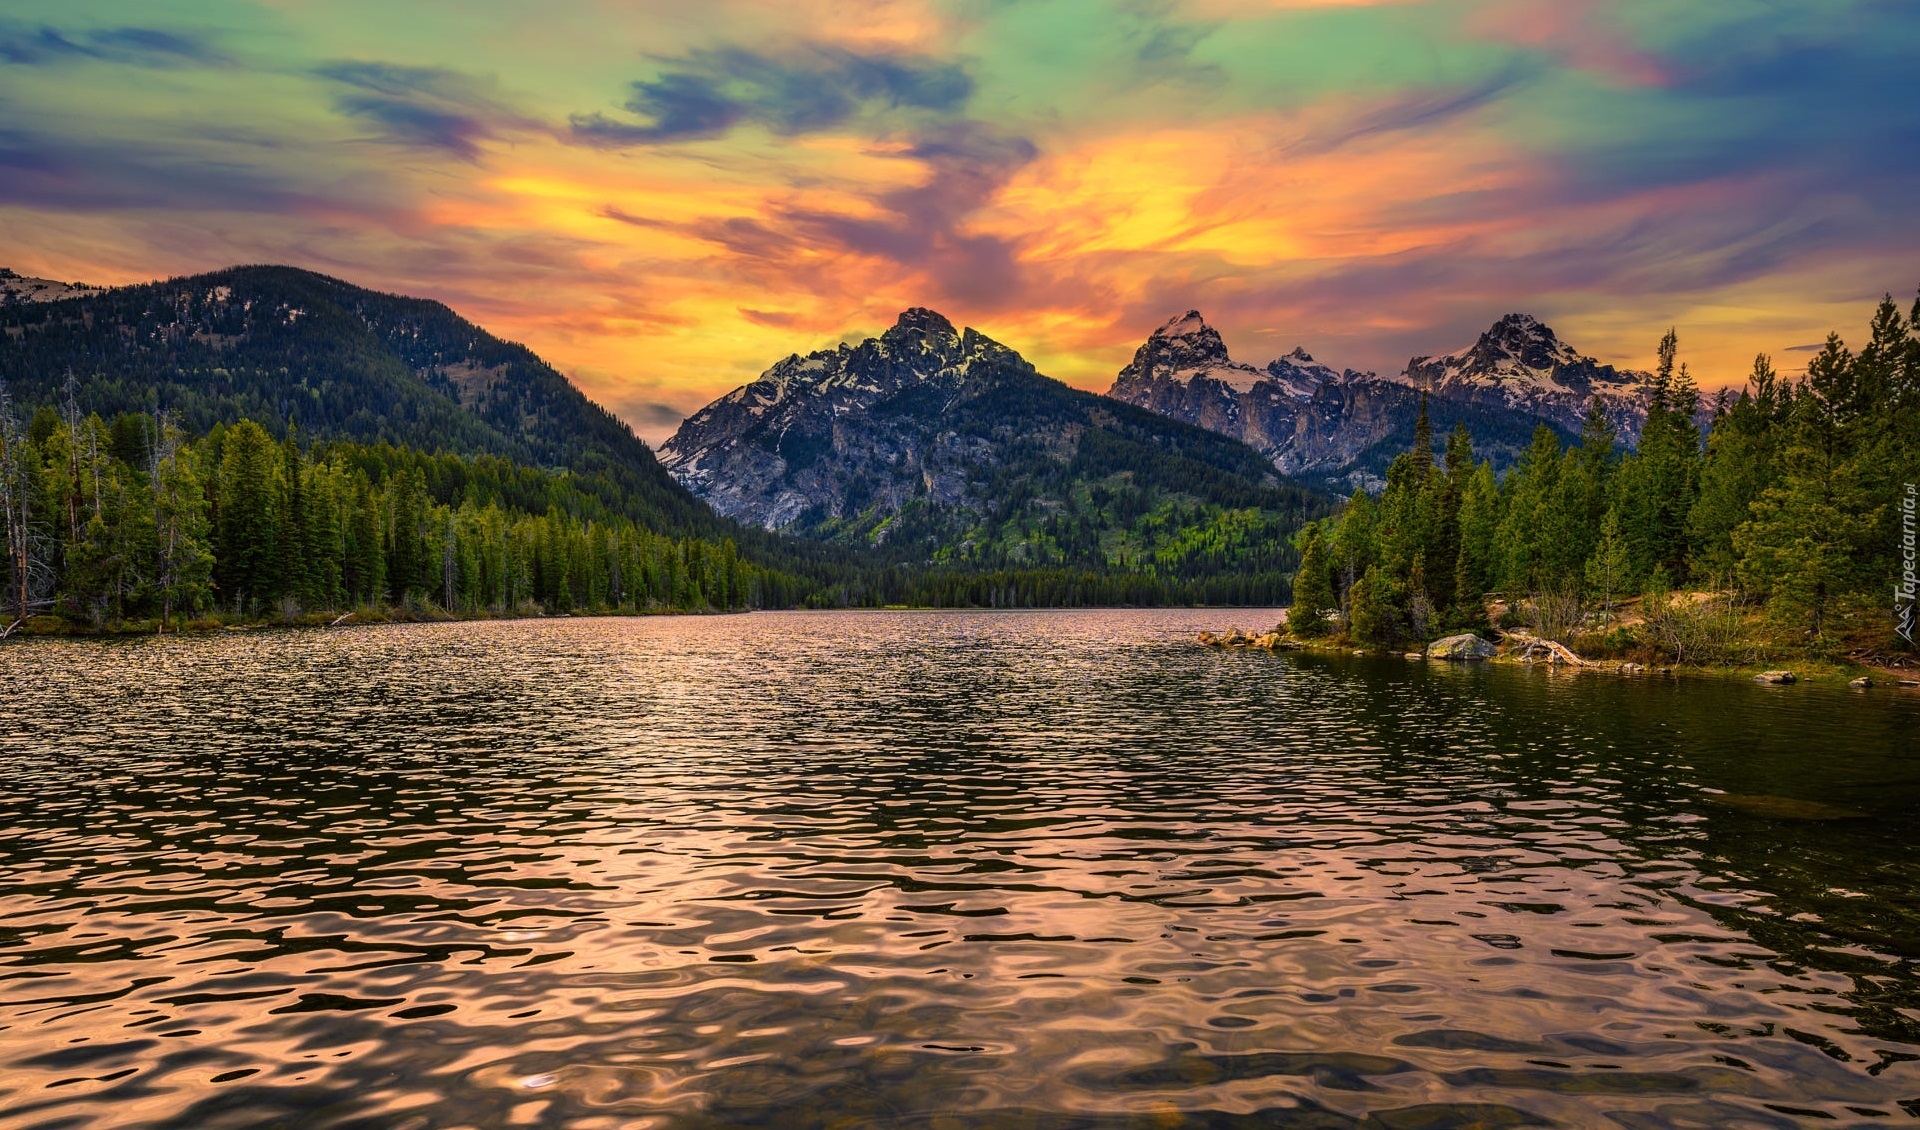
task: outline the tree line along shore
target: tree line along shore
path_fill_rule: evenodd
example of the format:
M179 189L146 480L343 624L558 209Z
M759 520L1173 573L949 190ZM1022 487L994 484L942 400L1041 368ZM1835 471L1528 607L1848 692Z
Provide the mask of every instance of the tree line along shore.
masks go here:
M328 440L306 445L290 424L279 439L245 417L190 438L167 413L123 413L110 420L80 411L70 388L61 406L41 405L22 423L0 388L0 634L141 633L265 625L304 625L556 615L726 612L792 607L1043 607L1271 604L1285 601L1296 551L1282 536L1268 540L1257 572L1234 568L1249 558L1242 545L1182 544L1184 574L1064 567L912 567L863 559L848 548L784 539L785 558L771 564L741 551L731 537L665 533L640 501L595 476L530 467L496 455L429 454L403 445Z
M1377 498L1359 490L1331 516L1307 522L1264 557L1299 562L1297 573L1246 572L1229 553L1195 577L1057 567L924 568L860 563L849 550L812 544L774 564L710 532L676 535L623 508L618 492L586 475L531 467L496 455L431 454L401 445L334 440L305 444L291 424L278 437L246 418L189 437L165 412L83 415L72 393L21 418L0 388L0 634L201 629L225 626L584 613L698 612L790 607L1029 607L1292 603L1291 636L1346 647L1401 651L1451 633L1521 629L1587 657L1645 663L1750 666L1786 658L1866 665L1909 662L1895 590L1911 566L1912 485L1920 476L1920 301L1906 317L1890 298L1880 304L1857 354L1832 334L1798 381L1782 377L1763 354L1743 387L1703 402L1671 332L1661 341L1650 409L1636 446L1628 450L1597 405L1572 447L1543 425L1514 467L1499 477L1463 427L1438 443L1423 410L1412 447L1396 459Z
M1396 459L1378 498L1357 491L1338 515L1303 527L1289 632L1297 638L1379 650L1403 650L1455 632L1521 628L1585 657L1645 663L1748 667L1790 658L1818 663L1903 666L1912 662L1911 609L1914 484L1920 475L1920 300L1906 317L1889 296L1872 315L1868 341L1856 354L1834 333L1813 357L1802 380L1785 380L1761 354L1742 388L1721 391L1704 405L1671 331L1660 342L1649 413L1635 449L1626 452L1597 403L1578 442L1567 447L1545 426L1503 479L1474 457L1471 435L1456 429L1438 453L1423 411L1413 448Z

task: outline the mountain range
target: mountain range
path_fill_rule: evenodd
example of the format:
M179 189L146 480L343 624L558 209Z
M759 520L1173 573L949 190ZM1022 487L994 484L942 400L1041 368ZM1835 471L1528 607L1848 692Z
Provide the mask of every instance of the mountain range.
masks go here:
M817 539L886 547L893 558L979 567L1149 568L1188 578L1227 568L1280 569L1290 553L1283 536L1328 505L1324 497L1285 481L1257 452L1232 438L1065 385L1038 373L1020 355L973 329L959 329L937 312L913 307L878 337L779 361L756 379L692 415L660 449L661 464L723 515Z
M281 436L292 426L308 441L339 439L506 460L568 478L604 506L662 534L737 541L744 558L809 580L808 600L851 602L1168 601L1270 602L1284 598L1294 554L1287 535L1331 506L1329 497L1287 482L1255 451L1234 440L1041 377L1015 353L930 311L912 310L879 339L787 361L688 420L660 454L700 497L679 482L632 432L525 347L496 338L439 303L372 291L302 269L258 265L108 290L0 275L0 382L25 412L63 404L70 383L80 411L105 415L167 411L193 435L249 417Z
M1257 449L1282 473L1332 486L1378 488L1387 464L1411 443L1421 396L1426 396L1437 433L1466 422L1480 454L1504 466L1525 447L1534 428L1544 422L1567 438L1576 434L1596 397L1623 437L1637 436L1651 391L1650 375L1603 365L1568 346L1549 327L1527 314L1510 314L1498 320L1471 345L1444 355L1414 357L1392 378L1324 364L1300 348L1259 368L1233 360L1218 332L1196 311L1188 311L1157 328L1117 377L1107 396L1240 439Z
M880 336L786 359L691 416L656 453L527 348L495 338L437 302L383 294L304 270L263 265L108 290L0 273L0 375L17 404L57 404L70 377L84 409L103 413L169 411L192 433L247 417L306 434L500 458L579 478L628 515L658 530L740 540L745 553L812 564L822 580L858 556L870 566L973 570L1066 569L1194 582L1216 577L1281 576L1292 566L1287 534L1332 505L1326 489L1376 485L1390 459L1408 446L1423 396L1438 432L1465 421L1482 455L1509 461L1541 421L1570 436L1596 395L1630 436L1644 411L1647 378L1584 358L1532 317L1508 315L1464 350L1414 359L1394 378L1331 366L1298 349L1259 368L1233 361L1218 333L1191 310L1155 330L1103 397L1048 379L1012 349L925 308L910 308Z

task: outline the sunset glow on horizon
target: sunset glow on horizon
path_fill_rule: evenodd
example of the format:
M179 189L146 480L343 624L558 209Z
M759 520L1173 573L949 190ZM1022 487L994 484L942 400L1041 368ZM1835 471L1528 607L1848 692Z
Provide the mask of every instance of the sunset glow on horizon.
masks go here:
M1529 311L1601 361L1644 368L1669 324L1703 386L1738 383L1758 350L1794 371L1831 329L1855 341L1883 291L1910 303L1920 269L1920 113L1912 62L1920 56L1920 9L1876 0L1767 5L1708 0L1680 7L1643 0L1243 0L626 4L176 2L69 5L22 0L0 17L0 264L28 275L115 285L257 262L305 266L363 286L439 299L488 330L530 346L656 443L685 415L787 355L880 331L906 306L928 305L1011 346L1052 376L1101 392L1154 326L1191 307L1219 326L1237 359L1258 364L1300 345L1334 366L1397 372L1409 356L1461 347L1504 312Z

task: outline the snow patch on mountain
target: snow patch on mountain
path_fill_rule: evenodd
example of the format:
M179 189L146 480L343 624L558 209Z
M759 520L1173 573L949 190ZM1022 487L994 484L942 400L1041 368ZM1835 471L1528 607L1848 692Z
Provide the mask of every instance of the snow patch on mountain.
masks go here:
M22 276L7 268L0 268L0 304L52 302L71 298L90 297L103 293L107 288L76 282L70 283Z
M1138 381L1167 381L1188 385L1197 380L1211 380L1239 393L1249 392L1266 376L1258 368L1232 360L1218 332L1206 322L1198 311L1191 310L1173 318L1154 331L1121 375L1123 381L1131 374Z

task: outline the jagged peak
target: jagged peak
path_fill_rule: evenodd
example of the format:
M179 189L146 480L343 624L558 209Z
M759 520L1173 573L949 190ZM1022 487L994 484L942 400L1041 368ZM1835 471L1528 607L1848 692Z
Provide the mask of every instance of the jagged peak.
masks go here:
M917 330L924 333L935 333L946 336L957 336L956 328L945 316L929 308L916 306L905 310L899 315L890 332Z
M1207 322L1198 310L1189 309L1186 313L1171 317L1151 334L1149 340L1158 339L1209 338L1218 341L1220 336Z
M1531 314L1516 312L1504 315L1496 321L1489 332L1505 330L1525 332L1543 331L1551 337L1554 332L1537 318Z
M1305 364L1318 364L1314 357L1302 346L1296 346L1291 352L1285 355L1281 360L1289 360Z

